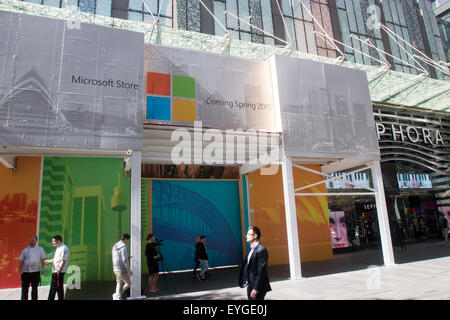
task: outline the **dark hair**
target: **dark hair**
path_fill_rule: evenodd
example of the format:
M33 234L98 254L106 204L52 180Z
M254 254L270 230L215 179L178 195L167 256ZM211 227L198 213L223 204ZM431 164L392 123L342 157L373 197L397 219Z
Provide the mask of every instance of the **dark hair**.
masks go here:
M206 236L202 235L201 237L200 235L200 240L202 240L206 238Z
M149 233L146 239L147 241L153 238L154 234L153 233Z
M62 238L61 235L57 235L55 236L51 239L55 239L54 240L62 242Z
M123 233L121 236L121 240L129 240L130 239L130 235L127 233Z
M261 236L261 232L259 228L257 226L253 226L253 227L248 228L253 230L253 231L257 236L258 240L259 240Z

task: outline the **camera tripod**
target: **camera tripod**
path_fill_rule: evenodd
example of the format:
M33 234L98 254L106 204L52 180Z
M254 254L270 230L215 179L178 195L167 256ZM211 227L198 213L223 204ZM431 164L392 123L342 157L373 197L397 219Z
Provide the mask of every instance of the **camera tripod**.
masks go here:
M171 273L168 269L165 261L164 256L161 251L161 244L159 244L156 246L160 248L158 249L161 260L158 262L161 262L162 267L161 270L162 271L164 280L165 288L167 288L167 284L166 273L171 283L175 293L177 293L176 287L175 287Z

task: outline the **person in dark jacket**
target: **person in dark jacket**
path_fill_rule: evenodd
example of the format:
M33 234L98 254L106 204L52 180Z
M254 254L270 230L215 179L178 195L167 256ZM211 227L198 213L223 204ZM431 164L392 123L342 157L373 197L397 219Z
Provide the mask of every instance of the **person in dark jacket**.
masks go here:
M239 279L239 284L242 288L247 287L247 295L249 300L263 300L267 292L271 290L268 273L268 251L260 242L261 233L258 227L255 226L248 229L246 236L246 240L250 245L250 251L244 260L241 267Z
M443 214L442 217L441 225L442 227L442 234L444 238L445 244L449 244L448 235L448 221L445 214Z
M197 275L198 279L201 281L206 281L206 273L209 267L208 264L208 257L206 247L206 238L203 234L200 238L200 240L196 245L196 251L195 256L199 261L201 266L201 270L199 275Z
M406 251L406 241L405 243L406 235L406 230L401 219L399 219L397 220L396 229L398 238L402 251Z
M149 292L154 293L160 290L156 286L159 275L159 267L158 262L160 258L159 250L157 248L155 242L155 237L153 233L149 233L147 237L147 242L145 250L145 254L147 258L147 264L149 272L149 276L148 281Z

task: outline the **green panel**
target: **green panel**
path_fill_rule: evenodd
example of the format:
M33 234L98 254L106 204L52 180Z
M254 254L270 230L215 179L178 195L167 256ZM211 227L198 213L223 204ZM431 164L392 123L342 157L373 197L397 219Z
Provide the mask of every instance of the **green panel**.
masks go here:
M81 198L78 198L74 199L74 206L72 219L71 224L72 228L71 231L72 245L80 245L81 243L81 236L82 214L82 200Z
M87 197L85 201L84 224L85 235L84 236L83 243L95 246L99 245L97 237L98 223L99 216L101 213L98 209L98 197Z
M51 244L51 238L59 233L70 250L69 262L68 266L78 266L81 271L81 282L97 282L114 280L111 257L111 250L114 243L118 241L121 233L125 232L130 233L130 178L122 172L123 159L101 158L80 158L46 157L44 161L39 232L40 244L44 249L48 258L52 258L54 250ZM50 285L51 265L46 265L46 273L42 279L42 285ZM120 208L113 205L120 202ZM66 283L71 274L67 273Z
M173 75L173 96L175 97L186 98L192 98L192 99L196 98L195 85L195 79L191 77L177 75Z

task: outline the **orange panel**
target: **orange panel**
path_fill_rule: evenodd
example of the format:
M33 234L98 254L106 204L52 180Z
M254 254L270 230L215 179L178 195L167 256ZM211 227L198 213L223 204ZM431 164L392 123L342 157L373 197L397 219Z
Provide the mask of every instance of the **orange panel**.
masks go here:
M250 175L252 185L249 189L249 197L252 197L254 213L254 224L261 228L262 236L262 241L269 251L269 265L288 264L288 253L282 177L280 166L277 174L262 176L258 170ZM308 197L296 197L297 219L299 234L299 242L302 262L328 259L332 258L332 250L329 225L327 197L323 196L312 196ZM324 179L318 175L294 168L295 189ZM326 192L325 183L312 188L313 192ZM311 169L320 170L319 165L305 165ZM308 188L301 192L311 192Z
M149 72L147 74L147 94L161 95L166 96L170 96L171 94L170 74L165 74Z
M20 278L18 269L20 252L27 246L30 236L36 234L37 214L39 193L41 157L18 157L17 170L10 170L0 164L0 208L0 275L0 289L20 287Z

